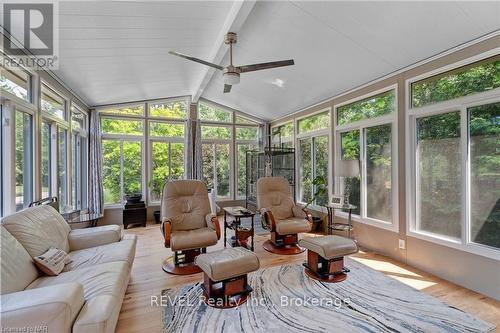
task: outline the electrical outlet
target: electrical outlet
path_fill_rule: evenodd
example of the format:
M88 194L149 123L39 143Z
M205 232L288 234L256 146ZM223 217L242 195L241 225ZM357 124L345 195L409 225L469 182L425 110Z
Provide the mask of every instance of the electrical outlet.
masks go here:
M403 249L404 250L406 246L405 245L405 240L401 239L399 239L399 249Z

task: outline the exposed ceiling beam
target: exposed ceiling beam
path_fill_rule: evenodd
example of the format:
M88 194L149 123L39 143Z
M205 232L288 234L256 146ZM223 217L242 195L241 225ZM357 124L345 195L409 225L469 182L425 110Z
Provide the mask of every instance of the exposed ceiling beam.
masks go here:
M214 45L209 55L206 59L210 62L217 64L220 64L228 51L228 47L224 42L224 35L228 32L238 32L247 18L257 1L235 1L232 6L228 14L214 43ZM206 88L215 72L215 69L205 66L198 80L195 80L196 84L193 89L192 100L193 102L197 102L203 93L204 89Z

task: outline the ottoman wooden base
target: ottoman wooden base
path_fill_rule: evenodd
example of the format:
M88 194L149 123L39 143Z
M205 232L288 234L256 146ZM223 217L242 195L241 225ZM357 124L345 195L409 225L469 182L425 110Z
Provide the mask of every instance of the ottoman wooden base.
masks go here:
M316 253L308 249L308 258L307 263L302 264L305 268L305 273L309 276L317 280L325 282L339 282L344 281L347 277L346 273L350 271L343 266L344 262L343 257L330 259L326 259L320 256Z
M203 271L194 263L194 259L200 254L206 250L204 249L192 249L194 250L175 251L173 256L169 257L163 261L162 268L165 272L176 275L186 275L195 274Z
M217 308L231 308L239 306L245 303L252 289L247 282L247 274L221 281L214 281L204 272L204 282L202 286L203 291L204 301L207 305Z
M282 255L292 255L299 254L305 251L305 248L303 248L299 246L295 243L291 244L283 244L277 245L270 240L268 240L263 243L263 247L266 251L277 254Z

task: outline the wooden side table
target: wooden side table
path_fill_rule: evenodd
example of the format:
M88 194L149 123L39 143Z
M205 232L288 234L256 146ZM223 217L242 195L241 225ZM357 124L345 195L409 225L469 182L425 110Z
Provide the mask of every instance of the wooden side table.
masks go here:
M228 244L233 247L241 246L246 248L254 252L254 233L255 235L254 220L255 212L248 210L244 207L240 206L235 206L231 207L224 207L224 248ZM241 227L241 218L251 218L251 228L249 229ZM227 240L227 229L234 230L235 234L234 238ZM231 221L228 221L228 216L235 219ZM251 245L248 244L248 239L251 238Z
M347 233L348 238L351 238L351 231L353 230L352 221L352 210L358 207L354 205L343 205L329 204L326 206L328 213L328 221L327 234L332 235L334 230L337 231L343 231ZM334 211L337 209L348 209L348 224L342 223L334 223Z

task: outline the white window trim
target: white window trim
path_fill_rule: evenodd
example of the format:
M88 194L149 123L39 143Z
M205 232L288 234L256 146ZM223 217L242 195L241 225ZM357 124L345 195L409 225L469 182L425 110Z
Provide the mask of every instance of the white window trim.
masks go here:
M498 102L500 101L500 88L467 96L418 108L409 108L410 104L407 104L406 116L406 149L407 153L406 158L406 184L407 212L406 221L407 235L416 238L475 254L494 259L500 261L500 250L488 246L470 242L470 235L469 231L470 223L470 219L469 215L470 209L469 190L470 174L468 150L469 140L467 109L476 106ZM462 206L465 207L462 213L462 219L461 224L462 232L461 239L459 240L440 235L418 230L416 226L417 221L416 164L416 158L415 154L416 144L416 120L419 118L453 112L460 112L461 117L460 126L461 133L460 142L462 161L462 172L465 176L462 177ZM411 89L411 80L406 80L406 90ZM409 92L407 92L407 102L411 102Z
M467 108L500 101L500 88L440 102L429 104L422 107L412 108L411 84L415 82L430 77L483 60L496 55L500 52L500 47L489 51L414 77L405 80L405 113L406 135L405 139L406 153L405 163L407 172L405 181L406 185L406 223L407 235L412 237L448 247L500 261L500 250L480 244L470 242L470 235L469 230L470 218L469 214L470 210L469 189L470 176L468 151L469 137L467 125ZM461 138L462 170L466 177L463 181L463 191L462 202L465 209L462 213L462 236L459 241L439 235L424 232L416 230L416 169L415 148L416 141L415 124L416 118L450 112L451 111L461 111Z
M360 137L360 171L361 175L360 188L360 215L352 214L352 220L360 223L369 225L397 233L399 232L399 206L398 157L398 84L393 84L336 105L335 104L333 119L334 124L333 131L335 134L335 142L333 163L340 158L341 150L341 141L340 134L354 130L358 130ZM366 164L364 161L365 157L365 143L364 132L366 128L383 125L390 123L392 127L391 140L391 199L392 211L391 222L384 221L373 218L367 216L366 211ZM348 104L351 104L392 90L395 92L395 108L392 113L373 118L365 119L342 125L337 125L337 112L338 108ZM342 193L341 182L334 182L334 194L339 195ZM335 216L347 219L349 214L335 209ZM334 180L336 175L333 175Z
M326 107L306 115L294 118L293 122L294 130L294 143L296 166L301 165L300 148L299 140L306 138L311 138L321 136L328 136L328 155L332 157L332 138L331 123L332 107ZM325 113L329 111L330 125L324 128L303 133L299 133L299 122L304 119L315 116L322 113ZM296 167L295 170L295 187L296 203L305 204L307 203L300 201L300 168ZM328 161L327 189L328 193L328 201L332 194L332 165L331 157ZM323 212L326 211L325 207L313 203L309 207L314 210ZM290 123L287 121L282 124Z

